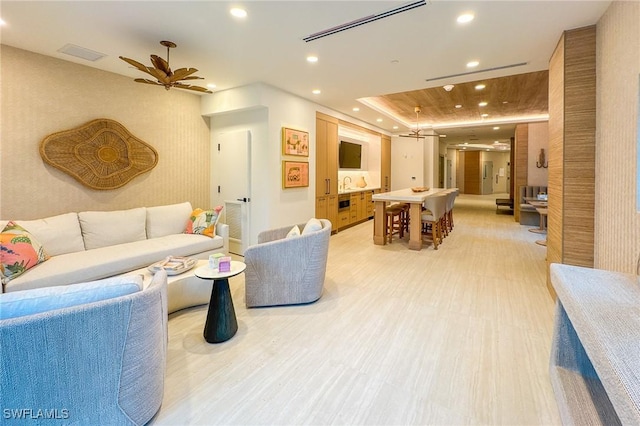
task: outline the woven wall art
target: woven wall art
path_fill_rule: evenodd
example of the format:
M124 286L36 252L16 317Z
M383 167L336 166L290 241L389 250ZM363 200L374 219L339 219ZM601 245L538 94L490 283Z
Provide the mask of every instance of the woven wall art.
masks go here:
M153 147L134 136L121 124L116 121L108 119L96 119L76 128L52 134L43 139L40 145L40 155L46 163L68 174L87 187L99 190L107 190L122 187L138 175L149 171L156 166L158 159L157 151Z

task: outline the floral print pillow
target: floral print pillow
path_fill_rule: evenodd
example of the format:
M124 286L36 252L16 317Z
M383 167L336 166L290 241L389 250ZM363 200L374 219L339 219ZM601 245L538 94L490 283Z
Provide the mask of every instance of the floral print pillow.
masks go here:
M193 211L187 224L187 227L185 233L190 234L200 234L208 236L212 238L215 236L215 228L220 216L220 212L223 208L223 206L219 206L211 210L205 210L198 208Z
M11 220L0 233L0 277L5 284L9 281L19 276L38 264L46 261L49 257L40 243L26 230Z

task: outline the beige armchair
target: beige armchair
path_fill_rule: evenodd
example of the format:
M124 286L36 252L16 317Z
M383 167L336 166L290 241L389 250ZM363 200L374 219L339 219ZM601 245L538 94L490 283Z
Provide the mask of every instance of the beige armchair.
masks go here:
M321 297L324 284L331 228L331 222L321 218L322 229L308 234L289 238L285 238L293 226L261 232L258 237L258 244L250 247L245 252L245 262L247 266L245 272L245 302L247 307L252 307L297 304L314 302ZM300 224L298 228L303 229L305 224Z

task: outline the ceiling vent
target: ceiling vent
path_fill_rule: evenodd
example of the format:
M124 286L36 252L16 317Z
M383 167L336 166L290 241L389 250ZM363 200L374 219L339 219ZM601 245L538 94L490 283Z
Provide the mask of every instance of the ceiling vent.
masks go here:
M90 61L94 62L108 55L84 48L76 45L71 44L67 44L58 50L58 52L73 56L79 58Z
M388 17L392 16L399 13L408 11L421 6L426 6L426 0L418 0L384 12L368 16L343 24L318 32L302 38L305 42L309 42L324 37L343 31L350 29Z
M528 64L528 62L523 62L521 63L513 64L478 70L462 73L436 77L426 79L427 82L432 81L457 77L469 75L486 72L499 70L517 67L523 66Z

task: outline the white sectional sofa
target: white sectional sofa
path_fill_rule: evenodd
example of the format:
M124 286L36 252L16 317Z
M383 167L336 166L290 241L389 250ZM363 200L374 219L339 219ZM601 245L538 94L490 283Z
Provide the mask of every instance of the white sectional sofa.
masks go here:
M229 225L217 223L214 238L197 234L184 234L185 228L193 209L189 201L179 204L114 211L92 211L64 214L39 220L13 220L28 231L40 242L50 258L19 276L3 284L3 292L9 292L51 286L65 285L96 280L123 274L148 266L170 255L206 259L211 254L220 252L227 254L229 246ZM7 221L0 221L0 229L4 229Z

